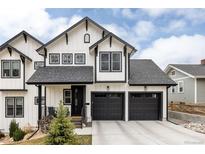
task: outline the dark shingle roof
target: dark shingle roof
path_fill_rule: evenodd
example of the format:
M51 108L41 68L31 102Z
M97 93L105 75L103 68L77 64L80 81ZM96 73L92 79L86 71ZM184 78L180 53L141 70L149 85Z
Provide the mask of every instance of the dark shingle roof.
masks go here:
M53 84L58 83L56 84L71 83L92 83L93 81L93 67L91 66L47 66L45 67L39 68L30 78L27 82L27 84Z
M199 64L170 64L170 65L175 67L185 72L194 76L205 76L205 65Z
M152 60L144 59L139 59L135 60L134 59L130 60L130 75L129 84L132 85L176 85L176 83L167 76Z

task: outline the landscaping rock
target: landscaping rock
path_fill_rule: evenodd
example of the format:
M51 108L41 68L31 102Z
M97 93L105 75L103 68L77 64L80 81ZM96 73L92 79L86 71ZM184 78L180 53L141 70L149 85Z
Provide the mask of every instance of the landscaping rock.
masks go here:
M205 134L205 123L197 123L189 122L191 123L184 124L184 127L197 132Z

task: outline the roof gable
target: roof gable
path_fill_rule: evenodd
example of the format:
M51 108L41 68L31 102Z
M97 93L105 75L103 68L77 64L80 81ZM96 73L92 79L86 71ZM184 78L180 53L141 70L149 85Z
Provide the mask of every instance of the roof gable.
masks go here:
M24 37L28 37L27 36L39 43L41 45L43 45L43 43L33 36L27 32L23 30L24 31L22 31L7 41L0 46L0 50L6 46L7 45L14 41L16 39L23 35Z

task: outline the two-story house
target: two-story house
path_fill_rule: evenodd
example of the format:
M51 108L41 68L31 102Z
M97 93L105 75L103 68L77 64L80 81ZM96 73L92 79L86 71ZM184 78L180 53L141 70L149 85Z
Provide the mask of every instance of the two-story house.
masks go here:
M7 43L1 47L2 55L0 55L2 72L1 85L1 91L0 95L1 101L0 112L1 124L0 129L8 130L9 121L15 117L22 126L28 123L35 126L42 117L52 113L54 108L57 107L60 101L69 109L71 117L78 116L83 117L85 124L94 120L161 120L166 119L167 115L167 88L176 84L151 60L129 59L137 51L133 46L107 30L86 16L85 18L81 20L48 42L43 44L30 35L24 32ZM3 62L5 60L12 59L18 60L18 64L12 61ZM18 77L14 77L17 73ZM21 117L17 115L21 113Z

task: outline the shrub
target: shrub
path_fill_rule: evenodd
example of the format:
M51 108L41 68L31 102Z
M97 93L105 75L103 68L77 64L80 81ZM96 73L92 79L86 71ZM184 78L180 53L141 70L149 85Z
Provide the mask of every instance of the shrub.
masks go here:
M5 137L5 134L0 131L0 139Z
M57 112L57 117L52 120L50 125L49 128L47 143L53 145L73 144L77 144L77 137L75 133L74 132L74 126L73 124L67 116L67 114L68 110L64 107L62 102L60 102Z
M20 128L18 128L18 130L17 128L13 134L13 140L15 141L19 141L23 139L26 133Z
M12 137L13 137L14 132L19 128L18 122L17 124L15 120L16 119L13 119L10 124L9 129L9 136Z

